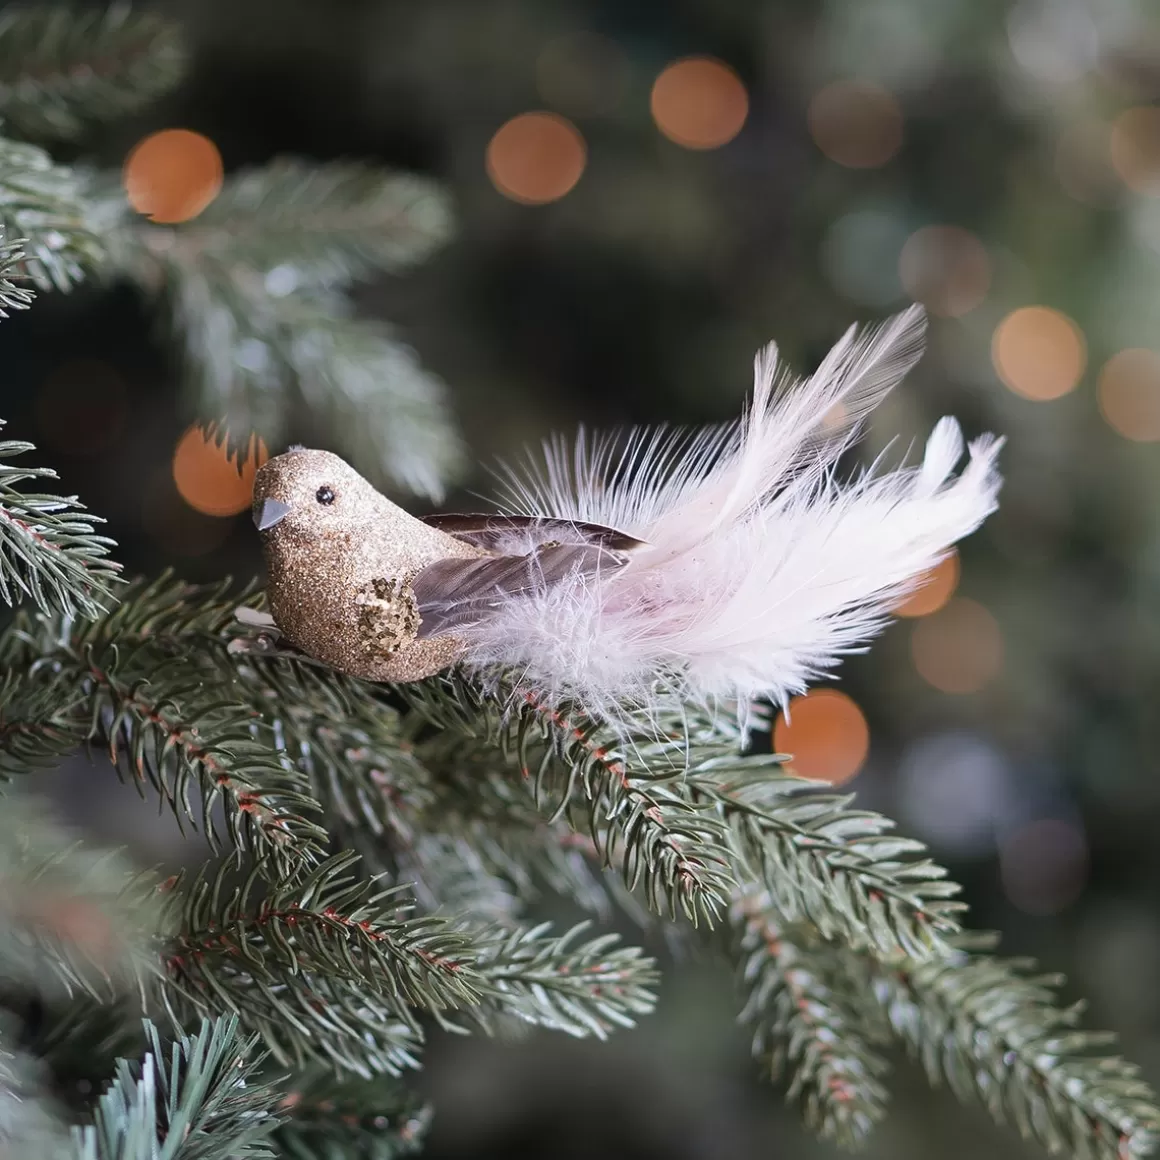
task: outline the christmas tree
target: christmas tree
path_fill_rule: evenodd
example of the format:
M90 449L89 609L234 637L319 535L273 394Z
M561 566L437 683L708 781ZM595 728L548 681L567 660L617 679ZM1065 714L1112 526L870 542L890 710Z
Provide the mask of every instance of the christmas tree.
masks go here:
M651 1011L659 972L654 958L604 930L617 911L679 949L721 955L734 966L754 1055L825 1139L856 1145L885 1114L892 1044L912 1053L930 1077L1053 1151L1119 1158L1149 1151L1159 1117L1149 1088L1056 995L1057 981L964 929L957 889L917 843L893 834L890 820L792 775L783 757L747 743L742 731L681 703L628 739L572 706L525 699L514 712L503 676L484 688L458 671L413 685L377 686L344 677L271 645L253 615L264 607L258 588L122 576L115 546L77 500L35 490L52 477L23 440L0 444L0 596L22 607L1 636L0 771L10 782L0 813L0 1007L0 1154L101 1157L388 1156L420 1148L430 1113L412 1083L433 1028L505 1036L533 1026L601 1040ZM10 14L0 29L0 57L10 64L0 91L0 216L8 241L0 302L10 314L87 280L128 280L148 304L165 303L182 347L189 414L219 423L212 435L244 460L304 429L321 432L382 485L436 498L464 463L438 384L382 325L359 318L346 291L356 278L418 261L449 231L446 201L430 183L357 165L281 161L229 177L205 205L173 204L142 147L121 176L56 158L101 120L129 115L179 79L183 52L172 30L154 18L118 8L84 19L48 8ZM212 844L209 858L166 880L70 836L25 796L36 772L84 746ZM533 918L545 894L563 897L592 920L560 930ZM186 153L162 153L162 174Z

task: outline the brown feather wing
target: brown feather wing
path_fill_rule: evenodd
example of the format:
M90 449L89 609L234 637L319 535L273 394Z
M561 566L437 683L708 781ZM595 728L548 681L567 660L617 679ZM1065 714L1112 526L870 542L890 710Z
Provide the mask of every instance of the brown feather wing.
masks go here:
M563 544L592 544L618 551L630 551L644 545L643 541L612 528L596 524L545 517L474 513L439 514L423 517L423 522L465 542L491 550L500 550L517 539L523 538L530 548L552 542Z
M576 544L553 543L521 556L500 556L478 559L447 559L438 561L421 570L411 582L420 618L418 639L424 639L477 623L510 599L549 589L567 578L617 570L627 564L627 554L590 543Z

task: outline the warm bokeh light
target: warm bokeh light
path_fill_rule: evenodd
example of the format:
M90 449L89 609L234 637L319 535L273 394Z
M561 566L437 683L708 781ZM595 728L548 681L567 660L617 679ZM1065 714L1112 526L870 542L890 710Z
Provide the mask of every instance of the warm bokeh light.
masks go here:
M212 435L195 424L187 430L176 446L172 464L173 480L180 495L190 507L205 515L217 517L233 516L247 509L251 504L254 479L257 469L269 456L263 441L253 435L241 451L231 455L227 449L227 442L222 435Z
M529 112L513 118L500 127L489 143L486 154L486 166L489 177L500 192L513 200L526 204L543 204L559 199L569 192L580 179L586 164L586 145L578 129L569 121L555 114L546 112Z
M992 360L999 377L1013 392L1031 400L1046 401L1058 398L1074 389L1082 377L1086 364L1086 348L1082 332L1072 320L1060 312L1044 306L1029 306L1012 311L997 327L992 340Z
M1111 137L1111 159L1116 172L1128 187L1138 192L1160 196L1160 107L1142 106L1126 110L1117 117L1112 126Z
M892 94L875 83L860 81L839 81L826 86L814 95L809 104L807 118L811 135L821 152L832 161L850 168L874 168L885 164L899 151L903 136L903 118L900 106Z
M984 300L991 283L991 265L986 249L972 233L955 226L938 225L920 228L908 238L902 249L899 260L899 276L904 289L914 300L923 304L931 313L944 317L959 317L971 311Z
M1081 829L1073 823L1058 819L1042 819L1022 826L1007 837L1000 847L1000 872L1005 893L1011 902L1022 911L1035 915L1050 915L1060 912L1077 899L1083 891L1088 871L1087 842Z
M98 454L112 445L123 432L128 415L128 399L125 384L115 368L107 363L92 358L64 362L50 374L36 396L36 419L45 443L63 454L82 456Z
M912 631L911 647L914 663L921 677L941 692L957 694L973 693L981 689L1001 671L1003 657L1003 640L998 623L989 611L974 601L956 597L939 611L919 621Z
M925 579L895 611L897 616L918 618L932 614L945 606L952 597L960 577L960 562L957 550L953 550L948 556L925 574Z
M1108 360L1101 372L1098 385L1098 397L1101 413L1111 427L1126 438L1141 442L1160 441L1160 352L1142 348L1131 348L1119 352Z
M626 54L615 41L595 33L582 32L554 39L541 52L536 65L537 87L542 99L574 116L587 116L610 112L618 106L624 95L629 77L629 64Z
M869 750L869 731L863 712L850 697L836 689L822 688L791 700L788 717L779 715L774 732L773 742L775 751L792 755L790 769L800 776L839 784L852 778L862 767Z
M693 57L674 62L664 69L655 81L650 98L651 113L660 131L675 143L690 149L710 149L724 145L739 133L748 115L748 96L743 83L734 70L722 61L708 57Z
M214 143L201 134L184 129L169 129L152 134L137 144L127 156L123 169L123 183L128 200L133 209L159 223L176 223L194 218L210 204L220 191L223 179L222 159Z

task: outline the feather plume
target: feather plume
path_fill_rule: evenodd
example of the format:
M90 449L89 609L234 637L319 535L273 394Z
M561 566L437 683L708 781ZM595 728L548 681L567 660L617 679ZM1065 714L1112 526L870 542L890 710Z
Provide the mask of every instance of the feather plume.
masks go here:
M583 572L523 593L466 630L469 664L511 666L551 699L575 699L588 711L613 720L650 704L662 689L706 703L736 702L741 708L758 695L783 703L873 636L920 578L995 508L1000 482L995 461L1003 440L985 435L969 444L965 469L952 475L965 447L957 421L944 417L931 434L920 465L882 472L877 465L843 485L834 476L835 461L858 437L868 414L921 357L926 319L917 306L875 328L848 331L809 378L796 382L780 368L774 345L756 356L754 398L740 422L692 434L662 429L635 429L625 441L580 435L571 447L560 439L546 445L542 462L504 474L506 513L611 527L643 543L629 551L627 563Z

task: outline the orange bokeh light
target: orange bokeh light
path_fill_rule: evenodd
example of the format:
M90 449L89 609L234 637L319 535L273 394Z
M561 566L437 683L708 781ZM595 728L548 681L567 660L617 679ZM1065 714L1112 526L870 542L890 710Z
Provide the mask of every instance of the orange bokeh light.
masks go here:
M776 751L793 755L788 767L799 776L839 784L849 780L861 769L869 750L869 729L862 711L850 697L836 689L822 688L791 700L788 717L780 715L775 726L773 741Z
M176 223L194 218L210 204L222 188L223 166L219 151L212 141L198 133L181 129L161 130L143 139L131 150L124 164L122 178L127 198L133 209L158 223Z
M264 441L252 435L243 451L231 455L227 450L227 441L221 436L215 437L196 424L189 428L177 443L172 464L173 479L179 493L188 505L201 514L218 517L233 516L247 509L251 504L255 472L269 457Z
M513 117L495 133L488 145L486 153L486 167L488 175L499 192L513 200L526 204L544 204L561 198L577 184L586 165L586 144L578 129L567 119L549 112L530 112Z
M956 597L942 609L914 625L911 641L912 657L919 674L935 688L947 693L964 694L976 692L998 675L1002 666L1004 649L1001 631L993 615L975 601Z
M948 603L956 588L960 577L960 562L957 549L926 573L921 583L902 604L895 609L895 615L915 618L926 616L938 611Z
M1131 348L1119 352L1107 361L1101 372L1098 385L1098 397L1101 413L1112 428L1125 437L1138 442L1160 441L1160 353L1151 349Z
M837 81L818 91L808 104L807 119L811 135L821 152L832 161L849 168L876 168L888 162L901 147L903 136L903 117L900 106L892 94L877 84L860 81Z
M722 61L709 57L691 57L670 63L659 75L653 85L650 101L652 115L660 131L671 140L686 148L702 150L720 147L736 137L748 116L748 97L744 84L734 70Z
M1082 332L1072 320L1060 312L1043 306L1029 306L1012 311L996 328L992 342L992 358L995 369L1006 386L1017 394L1035 401L1053 400L1073 390L1080 381L1086 365L1086 348Z
M922 303L934 314L945 317L961 317L983 302L991 282L991 264L986 250L980 241L966 230L953 226L930 226L919 229L908 238L900 253L899 272L903 287L914 300Z
M1138 192L1160 196L1160 107L1142 106L1126 110L1117 117L1113 124L1111 134L1111 160L1116 172L1128 187Z

